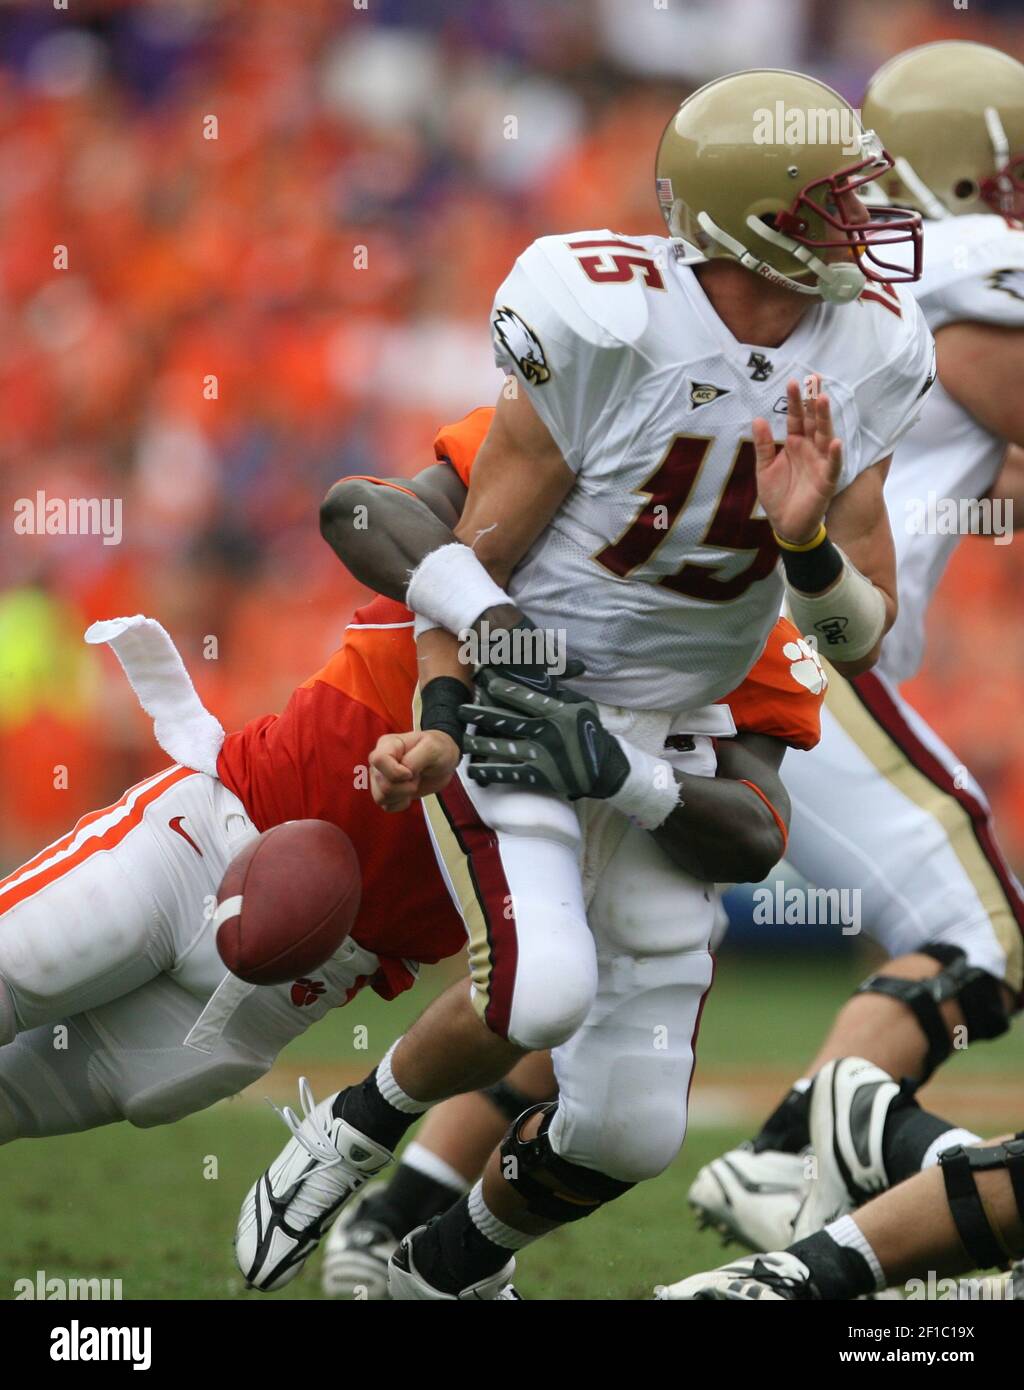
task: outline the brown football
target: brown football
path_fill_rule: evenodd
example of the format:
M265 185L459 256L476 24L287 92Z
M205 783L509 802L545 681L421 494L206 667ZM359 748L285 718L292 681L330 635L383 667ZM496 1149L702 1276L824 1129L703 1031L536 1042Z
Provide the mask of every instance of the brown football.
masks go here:
M217 894L217 950L230 972L250 983L260 985L282 984L307 975L325 963L346 941L360 906L361 886L359 863L350 839L339 827L322 820L309 819L287 822L269 829L245 847L229 864Z

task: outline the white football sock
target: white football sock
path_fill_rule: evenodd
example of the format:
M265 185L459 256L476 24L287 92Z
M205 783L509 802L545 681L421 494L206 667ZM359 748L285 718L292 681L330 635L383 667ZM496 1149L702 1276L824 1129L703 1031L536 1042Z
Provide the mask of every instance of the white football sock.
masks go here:
M921 1162L921 1170L923 1171L937 1164L939 1154L948 1148L958 1145L976 1145L982 1142L981 1137L973 1132L957 1127L947 1131L934 1140L925 1152Z
M391 1067L392 1056L401 1039L399 1039L388 1051L376 1070L376 1086L382 1098L395 1109L406 1114L416 1114L423 1113L431 1107L433 1103L415 1100L406 1093L395 1079Z
M475 1184L469 1196L468 1205L469 1216L474 1226L490 1241L494 1244L512 1251L524 1248L539 1238L537 1234L527 1234L507 1225L494 1215L487 1206L484 1199L481 1180Z
M415 1140L408 1145L402 1155L401 1163L421 1173L427 1177L460 1194L468 1192L471 1186L471 1182L439 1156Z

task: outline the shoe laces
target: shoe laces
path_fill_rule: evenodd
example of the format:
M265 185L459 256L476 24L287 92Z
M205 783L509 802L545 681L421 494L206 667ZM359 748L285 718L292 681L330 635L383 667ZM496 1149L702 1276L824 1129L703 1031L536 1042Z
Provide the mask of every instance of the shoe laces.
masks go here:
M299 1097L303 1114L301 1120L290 1107L273 1107L288 1128L293 1138L310 1157L316 1166L297 1181L290 1202L291 1209L298 1218L311 1222L321 1219L326 1210L334 1206L340 1197L348 1194L355 1185L335 1145L329 1124L319 1112L307 1078L299 1079ZM341 1171L330 1171L340 1167Z

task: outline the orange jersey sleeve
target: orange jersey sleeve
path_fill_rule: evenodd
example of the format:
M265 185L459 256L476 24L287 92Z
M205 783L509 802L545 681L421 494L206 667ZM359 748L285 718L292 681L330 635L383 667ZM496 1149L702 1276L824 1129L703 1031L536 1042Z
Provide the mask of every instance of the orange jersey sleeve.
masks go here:
M778 738L792 747L806 750L814 747L820 739L820 713L827 684L827 678L817 656L803 640L797 628L786 618L780 618L770 634L763 653L741 685L720 702L730 706L738 732L760 733Z
M457 422L441 427L434 440L434 453L438 462L447 462L453 467L462 482L468 487L471 470L477 453L490 427L494 414L494 407L478 407Z
M334 652L323 667L299 687L309 688L318 683L329 685L372 710L396 733L411 728L413 696L417 680L417 663L411 611L399 602L383 597L378 597L354 613L351 623L346 627L344 645Z

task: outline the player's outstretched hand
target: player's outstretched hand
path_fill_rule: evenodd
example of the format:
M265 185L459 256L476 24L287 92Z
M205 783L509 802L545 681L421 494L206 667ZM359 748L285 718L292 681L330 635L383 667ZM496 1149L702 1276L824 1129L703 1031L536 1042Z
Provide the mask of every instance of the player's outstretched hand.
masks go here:
M449 735L439 730L413 730L407 733L382 735L369 757L371 793L376 804L386 811L397 812L406 810L412 801L440 791L447 785L461 758L459 747Z
M834 435L829 398L819 393L819 379L812 376L810 395L803 399L799 384L792 380L787 383L787 438L782 448L777 450L768 421L762 418L753 420L752 431L756 454L756 474L759 500L776 534L797 545L810 541L817 533L834 495L842 467L842 445Z

